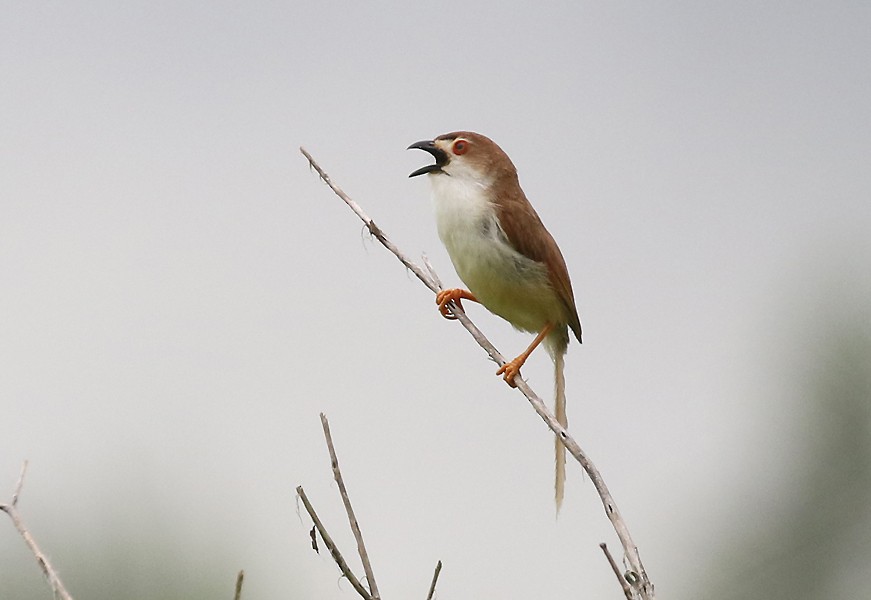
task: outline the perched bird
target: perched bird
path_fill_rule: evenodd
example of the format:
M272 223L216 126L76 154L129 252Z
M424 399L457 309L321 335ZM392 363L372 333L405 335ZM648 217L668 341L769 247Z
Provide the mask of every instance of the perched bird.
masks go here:
M469 289L446 289L437 294L436 302L442 315L451 319L450 303L460 304L462 300L476 301L520 330L538 334L527 349L497 371L512 388L521 367L536 347L543 342L555 365L555 417L566 427L564 358L569 341L569 329L581 341L581 328L567 267L558 246L521 189L515 166L505 152L485 135L461 130L413 144L408 149L421 149L433 155L435 162L410 173L409 178L428 173L434 201L438 233L458 274ZM557 437L555 441L556 457L555 499L558 511L564 495L565 469L565 447Z

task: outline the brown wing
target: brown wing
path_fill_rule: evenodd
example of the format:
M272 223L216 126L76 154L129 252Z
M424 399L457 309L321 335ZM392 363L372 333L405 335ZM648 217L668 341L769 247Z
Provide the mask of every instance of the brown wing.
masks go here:
M565 261L557 244L542 222L520 187L516 177L506 177L504 175L497 180L505 183L500 188L493 190L499 200L497 204L497 211L500 224L513 248L528 258L547 265L551 284L556 291L565 308L566 321L580 343L582 335L581 326L574 298L571 282Z

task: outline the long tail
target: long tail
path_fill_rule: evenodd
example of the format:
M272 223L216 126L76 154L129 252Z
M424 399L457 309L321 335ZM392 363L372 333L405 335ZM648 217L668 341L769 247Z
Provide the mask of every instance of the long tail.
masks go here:
M555 368L554 378L555 382L555 415L557 420L563 427L567 426L564 367L565 349L561 352L557 351L553 353L553 357ZM564 496L566 472L566 448L560 439L556 436L555 441L555 498L557 514L559 513Z

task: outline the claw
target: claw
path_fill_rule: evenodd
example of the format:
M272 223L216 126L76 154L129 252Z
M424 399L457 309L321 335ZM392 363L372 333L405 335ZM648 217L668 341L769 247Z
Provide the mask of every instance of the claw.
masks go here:
M449 320L456 320L457 316L452 312L450 304L454 303L458 308L462 309L461 299L467 299L473 301L477 301L475 297L469 292L465 290L457 288L452 288L439 291L436 296L436 302L438 306L440 314L445 318Z
M514 382L515 377L520 374L520 369L534 349L543 341L553 328L552 324L548 323L539 333L526 350L518 356L502 365L497 371L496 375L502 375L506 383L513 388L518 387Z
M503 375L503 379L510 387L514 388L518 387L514 381L515 377L520 374L520 368L523 363L516 358L503 364L496 372L497 375Z

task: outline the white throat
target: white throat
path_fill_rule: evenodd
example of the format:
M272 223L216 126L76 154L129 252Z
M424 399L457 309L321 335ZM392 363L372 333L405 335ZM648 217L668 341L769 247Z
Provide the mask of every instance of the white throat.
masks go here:
M439 173L428 176L432 186L432 194L435 210L438 233L452 258L462 252L463 239L475 233L472 237L478 237L477 230L486 226L486 222L496 220L496 211L491 201L488 186L479 180L461 176L454 176L443 173Z

